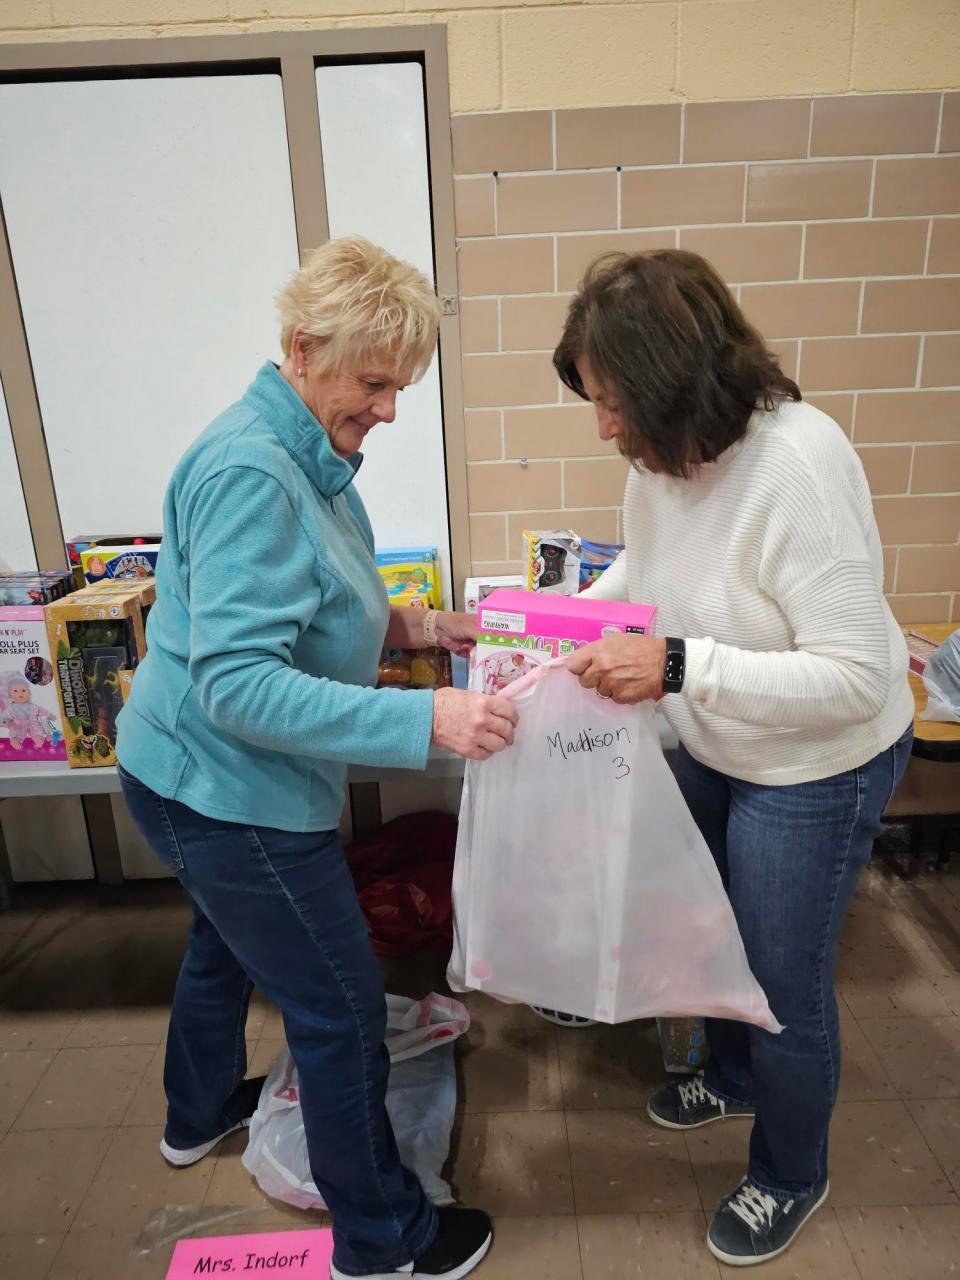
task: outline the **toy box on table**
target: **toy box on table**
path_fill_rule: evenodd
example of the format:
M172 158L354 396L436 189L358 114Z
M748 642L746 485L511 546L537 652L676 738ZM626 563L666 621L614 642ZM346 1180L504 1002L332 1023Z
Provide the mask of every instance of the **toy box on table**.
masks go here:
M436 547L388 548L376 551L376 564L387 590L391 604L440 609L442 597L439 568Z
M480 605L493 591L500 589L511 589L524 590L526 585L526 579L524 575L517 574L485 577L469 577L465 580L464 589L464 611L476 614Z
M625 549L623 544L613 544L594 542L583 539L581 547L581 559L579 571L579 590L583 591L597 581L613 563L621 552Z
M64 597L75 589L76 585L71 573L62 571L32 571L5 573L0 574L0 606L23 607L42 605Z
M154 577L160 549L159 545L131 544L120 546L98 544L80 553L80 558L84 575L88 584L94 584L103 580L136 580Z
M156 602L156 582L154 578L145 578L141 579L104 579L94 584L89 584L86 590L97 592L103 595L113 595L133 592L139 597L143 624L145 634L150 610Z
M7 761L42 761L65 760L67 756L49 643L45 625L44 610L41 606L0 606L0 764Z
M498 575L486 577L469 577L465 580L463 606L465 611L476 615L480 605L493 591L503 588L523 590L526 582L525 575ZM454 687L464 689L468 688L470 663L469 658L453 655L451 659L452 681Z
M71 767L103 766L116 764L116 721L129 692L135 670L146 653L140 592L119 590L113 591L87 589L45 607L46 625L55 668L57 688L66 741L68 761Z
M383 651L379 667L378 686L383 687L422 689L449 687L452 680L450 652L441 648L432 648L409 650L391 648Z
M470 687L476 691L497 693L544 662L567 654L612 632L653 634L656 610L654 606L590 599L570 599L556 595L500 589L482 601L478 614L478 636L471 672Z
M86 584L81 557L82 553L96 546L125 546L129 545L159 547L162 536L158 533L144 534L107 534L78 535L66 544L67 556L78 587L82 587Z
M572 530L550 531L523 530L526 567L526 587L528 591L565 596L577 595L580 587L581 540Z
M383 549L376 552L377 567L386 587L391 606L411 607L421 609L442 609L442 593L437 548L429 546ZM388 648L382 652L378 680L379 687L426 689L450 686L452 680L450 654L443 648L414 649Z

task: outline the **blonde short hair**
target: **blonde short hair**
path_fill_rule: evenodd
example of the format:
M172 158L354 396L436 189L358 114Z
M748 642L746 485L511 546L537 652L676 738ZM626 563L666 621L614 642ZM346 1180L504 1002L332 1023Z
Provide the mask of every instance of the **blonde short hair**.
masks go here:
M421 272L362 237L353 236L332 240L312 251L276 297L282 323L281 344L284 355L289 356L294 332L299 325L309 336L303 346L313 368L322 371L357 365L369 359L391 361L395 368L412 368L414 381L424 376L436 348L440 311L433 288Z

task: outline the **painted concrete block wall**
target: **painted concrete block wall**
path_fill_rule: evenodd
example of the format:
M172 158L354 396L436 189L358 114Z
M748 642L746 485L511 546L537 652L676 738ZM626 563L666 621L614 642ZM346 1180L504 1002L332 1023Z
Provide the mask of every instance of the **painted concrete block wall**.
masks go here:
M960 88L960 8L954 0L653 0L637 3L548 0L500 4L486 0L292 0L4 0L0 7L0 41L90 39L414 23L445 23L450 35L452 104L455 111L599 106L653 102L729 100L814 94Z
M475 572L508 573L519 567L522 528L570 526L589 538L618 541L625 463L597 438L592 409L576 401L554 376L551 360L567 304L588 262L608 249L690 248L713 260L806 397L836 419L857 447L870 483L885 554L885 585L895 613L904 621L960 621L960 93L915 93L460 115L453 122L471 536Z

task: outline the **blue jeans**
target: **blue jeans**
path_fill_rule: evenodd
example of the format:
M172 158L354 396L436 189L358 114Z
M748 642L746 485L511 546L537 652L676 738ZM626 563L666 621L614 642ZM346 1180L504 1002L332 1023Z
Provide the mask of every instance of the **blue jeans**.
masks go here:
M711 1054L705 1073L705 1086L720 1099L754 1105L756 1116L750 1143L749 1174L756 1185L782 1201L822 1189L828 1178L828 1130L838 1091L841 1055L834 979L838 939L861 871L882 828L881 816L906 767L912 743L912 727L896 744L859 768L815 782L775 787L739 781L698 763L681 745L675 773L685 799L715 859L734 910L750 965L784 1031L778 1036L738 1021L707 1019L707 1036Z
M299 1072L304 1125L312 1175L333 1217L336 1267L349 1275L401 1268L432 1243L438 1217L416 1178L402 1166L384 1103L390 1062L385 1044L386 1010L382 979L336 831L299 834L208 819L183 805L161 797L122 771L123 792L134 820L151 847L184 886L194 910L186 953L175 990L167 1045L164 1080L168 1103L166 1141L178 1148L190 1147L214 1137L238 1121L246 1063L244 1025L254 983L282 1012L287 1042Z

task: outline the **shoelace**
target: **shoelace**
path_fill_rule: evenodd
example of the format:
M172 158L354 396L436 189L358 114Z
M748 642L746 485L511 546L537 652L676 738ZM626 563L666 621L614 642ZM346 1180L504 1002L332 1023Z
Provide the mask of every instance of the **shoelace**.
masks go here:
M739 1191L728 1202L729 1208L741 1218L753 1232L768 1229L772 1225L773 1217L777 1209L782 1207L786 1211L792 1207L792 1200L781 1206L773 1197L761 1191L749 1182L745 1182Z
M682 1103L685 1108L690 1108L708 1103L716 1105L720 1102L712 1093L705 1088L702 1075L698 1075L688 1083L678 1083L678 1089Z

